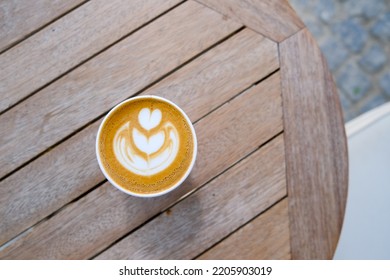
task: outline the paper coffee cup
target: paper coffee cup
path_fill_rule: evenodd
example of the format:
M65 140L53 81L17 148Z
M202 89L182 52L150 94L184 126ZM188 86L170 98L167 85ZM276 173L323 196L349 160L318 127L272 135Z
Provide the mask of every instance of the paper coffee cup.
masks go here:
M131 195L141 197L156 197L167 193L180 186L190 173L195 163L197 152L197 142L195 130L189 118L181 108L169 100L160 97L147 95L127 99L116 106L105 116L98 130L96 141L96 154L100 169L111 184L120 190Z

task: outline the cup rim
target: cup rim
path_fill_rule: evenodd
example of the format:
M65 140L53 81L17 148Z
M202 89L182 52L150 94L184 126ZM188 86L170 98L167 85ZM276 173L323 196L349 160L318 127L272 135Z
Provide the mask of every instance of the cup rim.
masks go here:
M196 160L197 156L197 138L194 127L191 121L187 115L178 105L171 101L165 98L159 96L151 95L143 95L141 96L131 97L121 102L112 108L106 115L103 119L99 127L97 134L95 145L95 152L99 167L102 172L107 180L115 187L126 194L131 195L137 197L158 197L170 192L180 186L187 178L192 170ZM167 103L171 105L179 111L184 117L186 121L189 125L191 130L194 144L193 155L190 165L182 177L177 183L166 189L160 192L153 193L149 194L144 194L133 192L128 190L116 183L106 171L101 161L98 148L99 140L103 126L106 122L109 116L115 113L118 108L129 102L133 101L137 99L149 99L147 98L159 100Z

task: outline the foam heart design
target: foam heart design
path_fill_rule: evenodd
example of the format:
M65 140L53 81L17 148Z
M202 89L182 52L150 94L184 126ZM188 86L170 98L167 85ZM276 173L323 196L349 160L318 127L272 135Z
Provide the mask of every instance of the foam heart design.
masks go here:
M162 114L160 110L158 109L156 109L151 112L152 111L148 108L143 108L140 112L138 116L138 120L140 124L144 129L148 130L152 129L157 126L158 126L161 121L162 117Z
M175 159L179 149L179 135L176 128L169 122L165 123L161 128L161 130L149 136L149 132L145 134L143 130L140 130L135 127L131 127L130 122L127 122L118 130L114 138L114 151L117 159L125 168L134 173L143 176L150 176L158 173L169 167ZM165 142L169 144L165 148L164 146Z
M135 128L133 130L133 138L134 142L138 149L145 153L149 155L157 151L161 148L164 143L165 139L165 135L163 131L157 133L148 138L143 134Z

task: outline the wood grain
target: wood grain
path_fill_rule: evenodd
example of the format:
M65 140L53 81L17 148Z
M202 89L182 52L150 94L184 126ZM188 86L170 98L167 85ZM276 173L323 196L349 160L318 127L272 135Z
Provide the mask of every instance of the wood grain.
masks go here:
M195 2L186 2L152 23L142 28L142 32L137 32L127 38L93 59L89 61L20 104L0 116L0 151L3 163L0 169L0 178L89 122L100 116L121 101L147 86L209 47L238 29L240 25L231 21L223 19L221 15Z
M0 245L22 231L26 229L99 183L104 179L95 158L94 142L101 119L65 142L61 144L9 177L0 182L0 216L4 218L0 224ZM278 68L278 62L276 45L270 41L250 30L244 30L201 56L147 90L143 94L162 96L180 105L186 112L191 120L195 122L215 108L252 84ZM187 99L190 94L192 99Z
M157 0L137 0L133 1L119 0L106 1L102 0L88 2L76 10L50 25L12 49L0 56L0 64L2 68L0 78L0 89L3 97L0 102L0 111L7 108L65 72L116 41L176 4L180 0Z
M165 209L184 195L198 188L253 151L262 144L282 130L282 115L280 91L280 75L276 73L269 78L247 91L232 100L208 115L195 125L198 139L198 157L192 173L182 186L167 195L158 198L146 199L131 197L119 191L108 183L106 183L75 202L67 206L50 219L31 228L22 235L0 248L0 259L79 259L90 258L101 251L122 236Z
M58 0L38 0L34 1L24 0L19 1L9 0L4 0L0 2L0 52L26 37L32 32L36 30L77 6L86 1L84 0L70 0L66 1Z
M11 176L0 182L0 216L2 217L0 225L0 245L4 243L24 230L33 225L104 180L104 176L99 169L95 154L95 147L94 145L98 128L100 122L96 122L68 140L42 156Z
M231 0L195 0L245 25L259 33L279 43L304 27L304 25L288 2L287 0L274 0L270 1L262 0L243 0L239 1Z
M235 232L220 243L210 249L197 258L205 260L209 259L230 260L234 259L237 260L270 259L291 259L288 208L287 197L262 214L246 225Z
M332 258L339 236L343 220L346 201L348 177L348 162L345 130L339 100L334 82L321 52L308 30L305 29L280 44L280 50L283 102L286 154L287 179L289 198L289 206L292 259L328 259Z
M284 156L282 136L277 138L212 181L197 192L192 194L181 202L160 215L98 256L97 259L189 259L193 258L260 213L286 194Z

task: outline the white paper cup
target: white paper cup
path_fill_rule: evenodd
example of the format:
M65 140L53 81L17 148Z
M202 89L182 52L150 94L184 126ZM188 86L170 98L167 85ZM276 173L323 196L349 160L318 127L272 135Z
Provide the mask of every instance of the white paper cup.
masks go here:
M99 127L97 135L95 147L96 151L96 155L99 166L102 172L108 181L114 186L121 191L127 194L138 197L155 197L163 195L168 193L180 186L185 180L189 175L194 165L196 159L197 153L197 140L195 130L190 120L183 110L177 105L171 101L161 97L149 95L142 95L144 96L139 96L128 99L120 103L110 110L103 120ZM110 116L127 103L137 99L142 99L148 98L165 102L169 104L175 108L183 115L191 130L193 138L193 156L190 165L182 177L179 181L168 188L163 190L160 192L145 194L133 192L116 183L111 177L106 170L102 163L100 156L98 147L102 129L108 118Z

